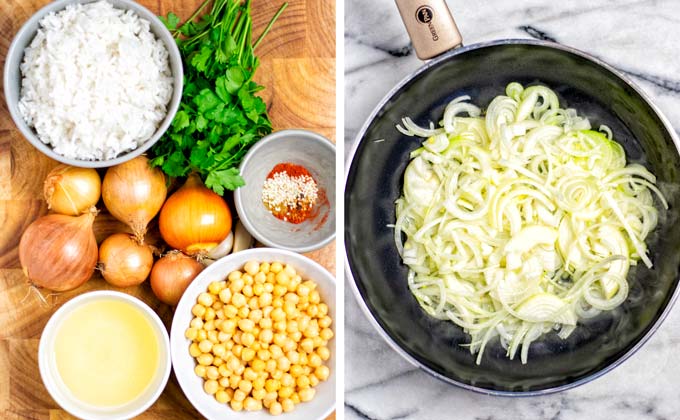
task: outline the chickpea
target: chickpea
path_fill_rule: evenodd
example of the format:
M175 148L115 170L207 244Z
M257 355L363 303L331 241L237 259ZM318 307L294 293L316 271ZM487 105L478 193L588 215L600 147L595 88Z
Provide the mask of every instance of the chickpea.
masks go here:
M330 357L330 351L327 347L323 346L321 346L317 348L316 353L320 356L323 361L327 361Z
M232 399L229 404L230 404L230 406L233 410L238 412L243 410L243 405L242 401L238 401L232 398Z
M262 403L251 397L248 397L244 402L244 406L245 410L249 411L253 411L260 410L262 407Z
M197 302L205 307L211 307L214 302L214 298L212 294L204 292L205 293L201 293L198 297Z
M314 353L312 353L309 357L309 366L316 368L317 367L321 366L322 362L322 360L318 354Z
M249 367L247 368L246 368L243 375L245 379L249 381L253 381L257 379L258 377L258 373L251 368Z
M199 364L206 366L207 366L211 365L213 361L213 357L211 354L207 353L202 353L204 354L201 354L196 358Z
M279 284L278 284L274 286L273 291L273 296L278 297L282 297L287 292L287 288L286 287Z
M195 342L193 342L190 346L189 351L191 356L195 358L199 356L202 353L199 348L197 343Z
M282 271L283 269L283 267L281 263L279 262L275 262L270 264L270 271L275 274L276 274Z
M224 313L227 320L233 320L238 314L238 308L231 303L230 304L226 304L222 309Z
M264 291L259 295L258 301L259 307L264 307L270 305L272 302L272 295L271 293L266 291L266 286L262 286Z
M249 380L242 379L238 384L238 389L248 395L252 389L252 382L248 381Z
M255 335L249 332L247 333L243 333L241 336L241 341L244 346L248 346L248 347L252 346L255 342Z
M308 306L306 311L309 316L312 317L316 317L318 314L318 306L316 305L311 305L309 306Z
M259 376L254 380L252 381L254 390L264 390L264 388L266 381L265 377L261 376Z
M313 387L317 386L319 382L319 379L314 375L310 375L312 376L308 376L310 380L310 385Z
M281 402L283 412L289 412L293 410L294 408L294 403L292 400L288 399L283 399Z
M296 382L297 387L300 388L307 388L310 386L310 382L309 377L305 375L300 375L302 376L297 377Z
M262 372L265 370L266 364L263 360L255 358L251 363L251 366L255 372Z
M282 414L283 410L282 404L278 402L274 402L270 405L269 410L270 414L275 416L278 415Z
M316 391L314 388L306 388L299 391L299 395L302 402L306 402L311 400L314 396Z
M243 306L239 308L237 315L240 318L247 318L248 314L249 316L250 309L247 305L247 301Z
M196 365L194 369L196 375L203 378L206 376L206 366L200 365Z
M225 288L219 292L219 295L220 301L226 304L230 303L232 297L232 293L230 289L229 288Z
M277 368L283 372L287 372L290 368L291 365L289 360L287 357L283 356L277 360Z
M255 356L255 351L249 348L243 348L241 351L240 357L244 362L248 362L252 360Z
M289 373L284 373L281 378L281 385L285 387L293 387L295 384L295 380L291 374Z
M257 357L263 361L265 361L265 362L270 359L270 351L267 349L261 349L257 351Z
M315 369L314 374L317 378L323 381L327 380L330 374L330 371L328 367L323 365L320 365Z
M203 305L197 304L195 304L192 308L192 314L196 316L197 317L203 317L205 313L206 309Z
M206 369L206 377L213 380L217 380L218 379L220 375L217 367L213 366L208 366Z
M306 338L300 342L300 347L307 353L312 353L314 349L314 344L312 340L308 338Z
M277 368L277 364L275 359L270 359L266 361L265 371L271 373L269 374L273 374L276 370Z
M247 300L245 296L239 292L235 292L232 297L231 302L236 308L240 308L244 306L245 305Z
M304 374L304 370L303 370L302 366L298 365L299 364L296 364L292 365L289 371L289 372L292 376L296 378Z
M281 387L278 392L279 398L282 399L286 399L290 397L293 394L294 390L292 387Z
M198 345L198 346L202 353L208 353L212 350L213 344L211 341L207 340L202 340Z
M330 328L324 328L319 334L319 335L323 340L328 341L334 336L334 334Z
M239 388L239 389L234 390L234 394L233 399L237 401L244 401L247 395L246 392L245 392Z
M284 296L284 301L289 302L296 306L300 299L298 295L294 293L290 292Z
M253 277L249 274L245 273L247 274L243 274L242 279L244 280L244 284L253 286L251 285L255 282L254 281Z
M260 264L257 262L252 260L247 262L243 265L243 270L250 275L253 276L260 271Z
M301 284L297 289L297 294L302 297L305 297L309 295L310 291L309 287L307 285Z
M189 326L198 330L202 329L204 324L202 319L200 317L197 317L193 318Z
M312 340L314 348L317 348L322 346L326 346L328 343L328 341L327 340L323 340L321 337L317 336L318 337L313 337Z
M226 362L224 363L218 367L218 372L221 377L227 377L230 375L230 371L228 367Z
M195 340L197 336L198 332L196 328L190 327L185 332L185 337L190 340Z
M223 390L218 390L215 395L215 399L220 403L224 404L230 401L231 399L227 393L227 392Z
M242 379L240 375L231 375L229 378L229 387L234 390L238 388L238 385Z
M230 288L233 294L234 295L239 294L245 294L244 291L247 286L247 284L245 276L242 276L242 277L232 282ZM233 300L233 296L232 297L232 302Z
M271 358L276 360L283 356L283 352L281 348L277 345L272 345L269 350L271 354Z
M204 381L204 391L209 394L212 395L216 393L219 387L219 386L216 380L211 379Z

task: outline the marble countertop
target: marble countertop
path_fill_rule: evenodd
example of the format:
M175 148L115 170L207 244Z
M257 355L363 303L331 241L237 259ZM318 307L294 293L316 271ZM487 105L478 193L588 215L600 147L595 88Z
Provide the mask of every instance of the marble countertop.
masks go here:
M680 418L680 308L676 307L656 333L642 349L613 371L590 383L568 391L543 397L517 398L490 397L455 388L431 377L408 363L387 345L366 319L347 283L345 301L345 415L347 419L405 419L510 420L520 419L659 420ZM589 52L626 73L647 92L670 120L676 131L680 132L680 8L678 0L575 0L556 2L542 0L490 0L480 1L448 0L466 44L505 38L527 38L548 39ZM357 132L376 104L398 82L422 64L415 56L393 0L345 0L345 149L348 154Z

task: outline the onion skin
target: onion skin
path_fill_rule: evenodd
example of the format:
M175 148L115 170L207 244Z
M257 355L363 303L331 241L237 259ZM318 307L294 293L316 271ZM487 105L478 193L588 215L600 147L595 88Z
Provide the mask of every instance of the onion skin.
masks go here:
M195 259L177 251L171 251L156 262L151 271L150 280L151 288L158 299L169 305L176 306L179 302L185 290L198 274L206 267Z
M55 212L61 214L76 216L84 213L98 202L101 194L101 180L96 170L91 168L83 168L60 164L50 171L45 180L43 190L45 198L49 208Z
M197 174L191 174L185 184L168 198L160 213L159 222L160 233L165 242L173 248L181 250L189 255L204 254L222 242L231 233L232 221L231 213L227 204L220 196L204 186Z
M141 244L135 240L135 238L125 233L117 233L110 236L103 241L99 248L99 267L104 278L109 283L118 287L127 287L140 284L148 277L153 265L153 253L148 245Z
M139 156L131 160L110 168L106 172L102 185L102 196L105 206L114 217L130 226L137 240L142 244L148 223L154 218L161 208L167 195L167 189L165 177L160 169L150 167L148 159L144 156Z
M58 214L52 214L38 218L26 230L23 234L19 245L19 256L23 272L34 285L59 292L75 289L89 280L94 273L97 261L98 251L96 240L92 227L95 216L95 212L89 212L77 217Z

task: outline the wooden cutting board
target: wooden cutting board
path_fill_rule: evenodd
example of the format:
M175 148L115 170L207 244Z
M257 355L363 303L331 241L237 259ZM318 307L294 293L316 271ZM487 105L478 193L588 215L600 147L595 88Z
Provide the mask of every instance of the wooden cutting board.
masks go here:
M44 294L48 304L42 303L36 294L30 291L20 268L18 246L21 234L32 221L48 211L42 196L42 187L45 176L58 163L40 154L23 138L12 122L3 98L0 102L0 419L71 419L51 398L40 379L37 358L40 335L49 317L64 303L78 294L99 289L113 289L98 275L76 290L56 295ZM316 131L335 141L335 2L331 0L288 0L289 6L256 52L262 62L255 79L267 88L261 94L267 103L274 129L303 128ZM6 54L13 36L30 16L51 0L1 0L0 5L0 67L4 66ZM182 393L173 374L164 392L157 402L139 418L181 419L201 418ZM140 0L142 4L154 12L164 14L172 10L184 20L200 4L200 0ZM283 1L279 0L253 0L254 39L259 35ZM122 291L138 297L154 308L169 328L173 310L155 299L147 282ZM111 233L124 230L124 226L104 212L97 217L94 229L99 242ZM319 262L331 272L335 273L335 242L327 247L307 255Z

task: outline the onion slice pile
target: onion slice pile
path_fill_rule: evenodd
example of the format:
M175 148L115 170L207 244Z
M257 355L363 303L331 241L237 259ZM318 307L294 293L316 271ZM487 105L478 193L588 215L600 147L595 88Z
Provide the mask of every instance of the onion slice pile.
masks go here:
M628 296L628 270L640 260L648 267L652 266L645 241L659 220L654 196L665 209L668 205L656 185L656 177L640 164L627 164L623 147L613 139L607 126L593 132L589 121L571 109L561 109L556 93L544 86L524 87L516 82L508 84L505 95L494 97L484 117L467 96L454 99L446 108L439 127L421 128L406 117L397 129L406 135L428 137L413 154L405 172L403 194L396 202L395 242L404 263L409 267L408 286L420 305L433 317L452 321L472 336L468 347L479 365L486 345L497 336L511 360L521 348L521 361L526 364L531 343L554 328L564 340L575 328L578 320L618 307Z

